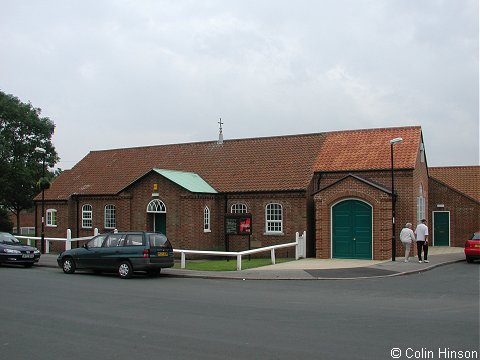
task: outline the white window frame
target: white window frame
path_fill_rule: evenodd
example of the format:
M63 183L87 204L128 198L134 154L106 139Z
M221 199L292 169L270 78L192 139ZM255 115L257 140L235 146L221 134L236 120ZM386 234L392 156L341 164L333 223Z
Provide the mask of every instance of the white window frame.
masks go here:
M204 232L211 232L211 228L210 219L211 218L210 214L210 210L208 206L205 206L204 211Z
M107 229L115 229L116 227L116 209L115 205L111 204L107 204L104 208L104 228Z
M265 234L283 235L283 208L282 204L278 203L268 203L265 207Z
M93 209L92 205L88 204L84 204L82 207L82 228L92 228L93 226Z
M49 227L57 227L57 215L56 217L57 210L55 209L47 209L46 212L46 226Z
M425 198L423 192L423 187L424 186L420 185L419 190L419 195L417 198L417 223L420 223L422 219L425 219Z
M235 203L231 205L231 209L230 212L233 213L247 213L248 211L247 205L242 203Z

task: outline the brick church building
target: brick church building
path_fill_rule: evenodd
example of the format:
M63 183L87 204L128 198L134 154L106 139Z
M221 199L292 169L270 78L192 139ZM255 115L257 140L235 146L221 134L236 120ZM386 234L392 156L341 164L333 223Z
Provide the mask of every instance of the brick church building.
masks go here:
M428 168L421 126L405 127L331 132L298 135L216 141L92 151L71 169L63 172L45 193L45 237L65 237L67 229L71 229L73 237L91 236L96 227L101 232L120 230L137 230L160 231L167 235L176 249L224 250L226 246L225 215L235 213L250 213L252 218L251 236L227 235L230 251L286 243L294 240L296 232L307 232L308 257L328 258L389 259L392 255L392 225L391 140L400 137L404 141L394 145L394 163L396 206L396 237L406 222L416 223L423 218L428 218L434 245L461 246L469 235L480 228L479 167ZM41 216L41 195L35 197L36 233L40 234ZM397 240L397 254L401 252L401 243Z

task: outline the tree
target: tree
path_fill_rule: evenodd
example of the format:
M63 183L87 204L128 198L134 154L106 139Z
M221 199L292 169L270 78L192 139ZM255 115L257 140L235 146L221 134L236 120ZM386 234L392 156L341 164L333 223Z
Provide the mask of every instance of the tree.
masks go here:
M7 232L11 233L13 229L13 225L10 220L8 214L7 210L1 207L0 208L0 231Z
M54 123L47 117L41 117L41 108L35 108L29 103L22 103L17 97L0 92L0 204L14 213L17 218L17 229L20 229L19 215L21 210L33 207L33 198L41 189L36 183L45 185L46 181L52 178L52 173L45 171L45 179L41 179L44 171L43 164L53 167L59 159L51 140L55 127ZM36 151L37 147L46 150L45 154Z

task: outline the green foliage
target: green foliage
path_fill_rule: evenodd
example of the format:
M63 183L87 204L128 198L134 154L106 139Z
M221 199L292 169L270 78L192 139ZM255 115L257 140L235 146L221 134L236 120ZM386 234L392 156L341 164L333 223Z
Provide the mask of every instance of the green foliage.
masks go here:
M24 103L14 96L0 92L0 204L18 215L21 210L33 207L33 198L41 190L36 186L40 178L49 178L53 176L46 170L48 165L53 167L59 159L51 140L55 127L54 123L47 117L40 117L41 109L35 108L29 103ZM37 151L36 148L42 148L46 151L44 154ZM46 186L46 180L42 179L42 186Z
M0 207L0 231L12 233L13 229L13 225L10 220L8 216L8 213L6 209Z

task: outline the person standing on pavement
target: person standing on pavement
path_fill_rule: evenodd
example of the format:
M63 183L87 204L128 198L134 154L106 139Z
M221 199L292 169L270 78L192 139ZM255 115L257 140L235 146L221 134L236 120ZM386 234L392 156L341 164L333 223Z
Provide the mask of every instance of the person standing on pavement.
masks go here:
M407 222L405 226L400 233L400 239L405 249L405 258L404 262L409 262L409 260L411 245L414 241L416 241L415 235L412 229L412 224Z
M419 263L422 263L422 248L424 255L423 262L427 263L429 262L428 257L428 234L429 236L428 228L426 224L426 219L422 219L420 224L417 227L415 231L416 238L417 244L417 251L418 255Z

